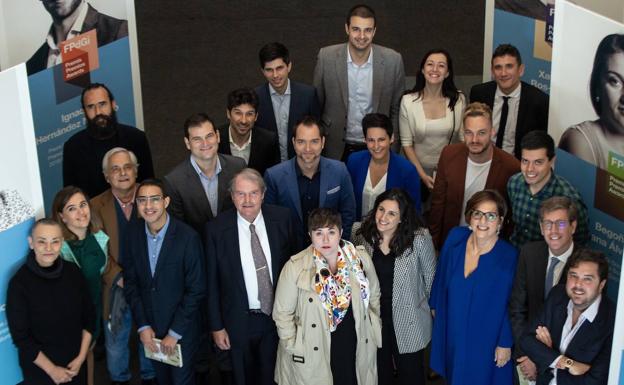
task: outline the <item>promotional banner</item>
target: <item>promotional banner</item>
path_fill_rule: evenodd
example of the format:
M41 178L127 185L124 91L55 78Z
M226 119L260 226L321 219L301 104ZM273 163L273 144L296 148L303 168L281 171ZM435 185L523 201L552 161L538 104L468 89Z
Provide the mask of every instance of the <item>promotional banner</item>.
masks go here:
M558 145L556 167L557 173L570 181L579 190L589 210L591 238L590 247L605 253L609 260L609 280L607 286L607 294L618 301L618 319L621 326L624 296L618 294L624 245L624 97L624 25L562 0L557 0L556 6L557 12L552 60L551 98L548 130ZM612 352L610 384L624 384L624 378L618 378L623 346L622 327L616 327Z
M514 45L520 52L525 67L525 71L522 80L548 94L550 89L550 64L552 49L552 41L554 10L554 6L545 1L535 0L495 0L494 6L492 46L492 52L498 45L506 43ZM490 65L485 65L484 70L484 80L490 80ZM490 63L491 53L488 49L484 61Z
M135 110L135 91L133 85L133 63L137 68L136 73L138 77L138 61L131 60L130 44L137 39L130 39L128 17L135 18L126 11L133 8L131 0L44 0L37 2L10 0L1 2L0 15L3 24L1 62L2 68L25 61L29 76L28 80L45 206L49 208L54 195L63 185L62 177L63 145L75 133L85 128L86 120L81 107L81 91L89 83L103 83L112 91L119 109L116 113L118 122L133 126L137 125Z

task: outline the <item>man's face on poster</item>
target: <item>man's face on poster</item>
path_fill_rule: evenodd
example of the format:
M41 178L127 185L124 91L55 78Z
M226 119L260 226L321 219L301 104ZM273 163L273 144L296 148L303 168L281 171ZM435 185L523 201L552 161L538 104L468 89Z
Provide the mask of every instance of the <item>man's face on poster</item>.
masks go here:
M72 14L76 10L80 4L82 0L40 0L47 11L51 15L53 19L59 19L61 20Z

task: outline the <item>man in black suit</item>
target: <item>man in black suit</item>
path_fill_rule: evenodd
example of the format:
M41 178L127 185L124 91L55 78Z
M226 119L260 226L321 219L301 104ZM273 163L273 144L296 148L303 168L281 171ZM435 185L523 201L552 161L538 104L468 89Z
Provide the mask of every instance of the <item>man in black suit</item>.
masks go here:
M312 116L319 120L321 111L316 90L313 86L289 80L289 74L292 68L288 48L278 42L265 44L259 51L259 58L261 70L267 82L255 88L259 101L258 117L257 124L278 134L280 149L280 160L285 161L292 158L295 154L292 142L294 124L305 116Z
M493 123L497 133L494 139L497 147L501 148L520 159L520 141L527 132L534 130L547 130L549 97L542 91L520 80L524 72L524 66L519 52L516 47L509 44L502 44L497 47L492 56L491 69L494 80L473 86L470 93L470 101L486 103L493 110Z
M228 95L227 108L226 112L229 122L219 128L221 139L219 146L219 153L236 156L244 159L248 167L255 169L261 174L268 168L280 162L277 133L263 128L255 124L258 114L258 98L255 92L248 88L241 88L233 91Z
M208 269L208 283L209 324L216 346L222 350L229 350L235 383L239 385L274 385L273 379L278 340L277 332L271 316L275 288L282 266L292 254L293 235L289 209L263 204L265 186L261 175L255 170L248 168L238 173L232 181L230 190L236 210L227 210L206 226L206 254Z
M131 227L126 239L127 245L123 261L124 293L131 310L143 345L153 352L159 351L154 338L161 339L160 352L169 355L174 353L176 344L180 344L183 364L181 368L154 361L156 377L159 384L194 385L194 357L197 349L200 324L200 315L199 308L206 291L205 272L202 261L202 245L198 234L191 228L182 222L168 215L166 209L169 204L169 198L165 193L161 182L157 180L146 180L138 188L136 194L136 203L142 220Z
M514 285L510 299L509 310L515 342L514 347L514 357L521 373L528 380L534 381L537 375L535 363L520 349L520 340L526 328L539 314L546 298L552 287L558 283L565 283L567 273L564 267L574 249L573 236L576 229L578 212L574 203L569 197L555 196L544 201L540 208L540 227L544 240L526 243L520 250Z
M59 49L59 44L64 41L96 28L97 42L98 46L102 46L128 35L128 26L126 20L122 20L100 13L84 0L42 0L43 6L52 18L52 25L47 36L46 40L27 62L27 71L29 75L51 67L62 62L61 53Z
M219 212L233 207L227 188L229 182L236 173L245 167L245 161L233 156L217 154L220 138L219 131L215 130L213 122L209 116L203 113L191 115L184 123L184 142L191 156L179 164L164 177L166 193L171 197L169 212L174 216L188 224L201 234L207 221L212 220Z
M538 368L537 385L548 385L554 377L557 385L588 384L606 384L608 380L610 359L615 317L615 305L608 297L601 295L608 278L608 262L602 253L585 249L581 249L574 252L568 261L568 271L565 287L560 285L552 289L542 311L527 329L521 340L522 348Z
M95 197L105 191L110 187L105 179L103 171L106 172L102 164L104 155L113 148L122 147L133 152L136 156L140 165L137 177L138 182L154 176L152 160L149 144L144 132L134 127L118 123L115 111L117 107L113 94L106 85L99 83L92 83L83 89L81 99L86 121L86 128L76 133L67 140L63 147L63 186L73 185L81 188L91 197Z

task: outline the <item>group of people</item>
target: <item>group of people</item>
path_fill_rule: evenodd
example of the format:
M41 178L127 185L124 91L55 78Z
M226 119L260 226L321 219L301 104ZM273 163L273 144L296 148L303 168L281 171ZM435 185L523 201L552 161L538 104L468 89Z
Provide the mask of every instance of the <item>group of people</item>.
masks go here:
M547 131L548 96L520 80L524 67L516 47L501 44L492 54L493 81L472 87L469 100L454 86L452 57L445 50L432 50L423 57L414 89L405 92L402 56L393 50L373 44L376 18L370 6L356 5L348 12L345 27L349 42L320 49L313 86L290 81L291 62L285 45L270 42L259 51L260 67L268 82L254 89L234 89L227 97L227 123L218 127L206 113L192 114L183 124L183 142L191 154L161 179L155 179L146 135L116 121L114 95L103 83L86 86L81 99L88 126L65 143L63 171L65 187L55 196L50 219L37 220L28 239L32 252L8 285L7 316L26 384L92 384L93 345L104 334L107 368L113 384L127 384L131 378L128 346L133 326L139 337L140 376L144 384L206 384L217 367L222 384L424 384L428 366L451 384L509 384L521 380L563 385L592 380L606 384L615 307L603 293L609 269L604 255L582 247L589 237L587 210L577 189L554 172L555 146ZM146 352L168 356L182 356L180 367L146 358ZM425 361L425 350L431 346L429 366Z

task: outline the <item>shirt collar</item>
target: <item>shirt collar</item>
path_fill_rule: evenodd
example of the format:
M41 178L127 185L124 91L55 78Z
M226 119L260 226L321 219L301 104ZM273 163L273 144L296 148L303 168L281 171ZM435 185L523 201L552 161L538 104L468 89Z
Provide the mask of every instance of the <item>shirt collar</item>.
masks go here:
M272 96L274 95L278 96L289 95L291 94L290 81L291 80L287 79L287 87L284 93L283 94L279 94L272 86L270 83L268 83L270 95Z
M558 256L555 256L549 248L549 260L552 256L553 257L558 259L565 264L570 255L572 254L574 246L574 242L572 242L568 249L565 252Z
M137 188L138 186L139 185L135 184L133 193L132 194L132 199L128 202L125 203L120 200L118 196L114 194L114 193L111 188L111 193L115 198L120 206L123 207L126 205L133 205L135 200Z
M599 294L592 304L582 312L577 323L581 321L586 319L590 322L593 322L598 312L601 301L601 294ZM573 305L572 300L569 300L567 308L569 316L573 310Z
M516 89L509 94L508 95L502 92L502 90L497 86L496 90L495 95L496 98L505 96L513 98L519 98L521 93L522 83L521 81Z
M371 45L371 49L368 57L367 62L362 65L363 66L370 64L372 65L373 53L373 48ZM347 63L352 63L350 64L356 65L354 64L348 47L347 45Z
M237 212L237 220L239 224L243 225L247 228L253 223L257 230L258 224L262 221L263 223L263 219L262 210L260 210L260 212L256 217L252 223L248 222L245 218L242 217L238 211Z
M88 6L85 1L82 1L77 10L78 16L71 28L65 40L72 38L81 33L88 9ZM46 41L50 49L54 50L58 50L58 44L62 42L54 42L54 26L51 26L48 34L46 38Z
M190 162L192 166L199 176L202 177L210 179L209 177L204 174L197 163L192 155L190 157ZM215 176L216 176L220 173L222 168L221 169L220 161L217 154L216 154L217 158L214 177Z
M168 213L165 212L166 217L166 221L164 226L158 231L156 235L153 235L150 231L147 223L145 223L145 231L147 236L151 238L155 238L156 240L161 241L164 237L168 228L170 222L170 218L168 214Z
M238 146L238 144L234 142L231 132L232 131L232 127L233 126L229 125L228 130L229 141L230 145L234 145L237 150L242 151L244 150L250 145L253 133L253 126L250 130L250 134L248 139L246 143L245 142L242 146Z

